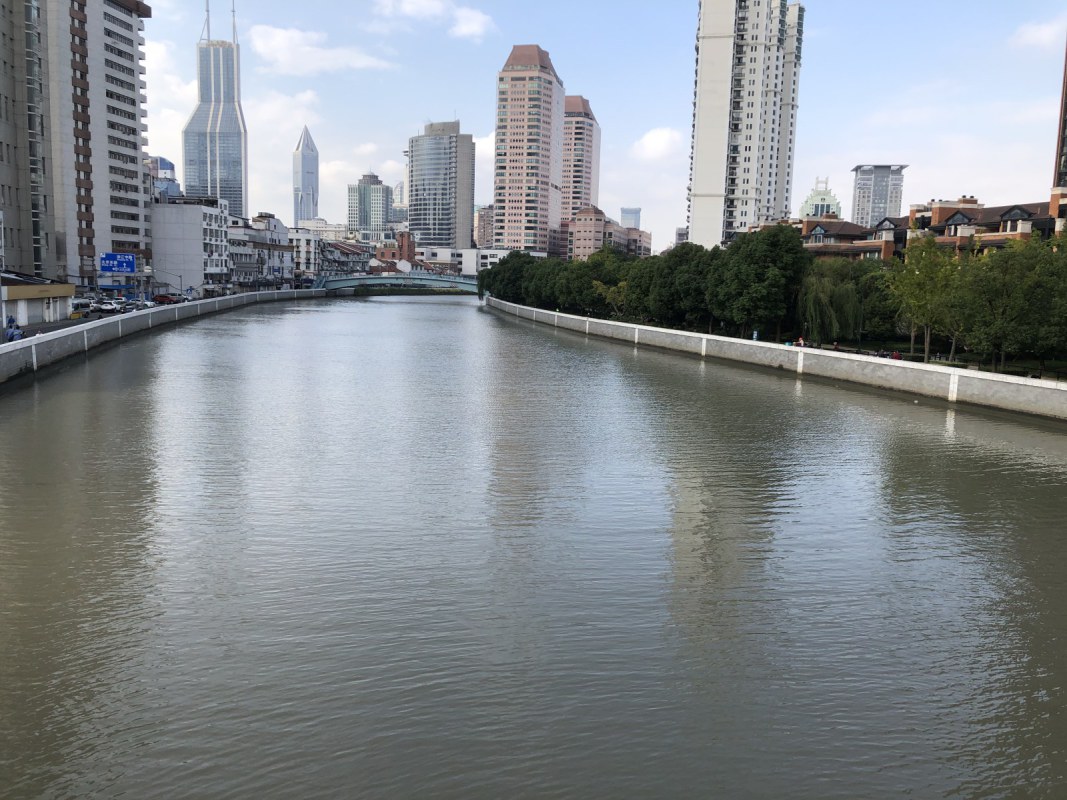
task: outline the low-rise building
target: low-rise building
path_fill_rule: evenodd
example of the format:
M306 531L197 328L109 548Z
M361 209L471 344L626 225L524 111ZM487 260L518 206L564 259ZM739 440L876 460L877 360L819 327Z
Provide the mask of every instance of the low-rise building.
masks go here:
M229 217L229 242L234 285L244 292L274 288L292 287L294 279L294 252L289 240L288 229L274 214L262 212L250 220L233 216Z
M75 284L0 269L0 330L5 327L10 317L20 326L61 321L69 318L71 313L71 300L75 291Z
M321 245L319 271L319 275L349 275L359 273L365 273L369 271L369 263L374 254L374 248L370 245L364 243L348 241L323 241Z
M175 197L160 192L153 206L153 261L150 271L153 292L174 291L198 297L210 297L229 293L234 289L229 248L229 223L228 202L214 197Z
M297 286L312 285L319 272L322 240L316 232L300 228L290 228L289 233L289 242L293 249L294 267L294 276Z
M342 241L346 239L347 231L347 225L342 223L332 224L321 218L298 220L296 227L310 231L317 234L322 241Z

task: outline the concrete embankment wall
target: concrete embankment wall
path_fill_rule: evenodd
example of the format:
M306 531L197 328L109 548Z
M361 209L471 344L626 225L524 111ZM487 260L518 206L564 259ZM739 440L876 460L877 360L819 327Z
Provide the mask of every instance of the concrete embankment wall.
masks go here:
M839 352L789 346L601 320L541 310L509 303L490 297L486 302L494 309L542 324L599 337L715 358L786 370L801 375L814 376L943 399L951 403L965 403L1067 420L1067 383L1007 376L930 364L921 364Z
M0 344L0 384L18 376L33 372L71 356L87 352L103 344L178 322L257 303L326 297L326 290L289 290L240 294L212 299L161 306L84 323L16 342Z

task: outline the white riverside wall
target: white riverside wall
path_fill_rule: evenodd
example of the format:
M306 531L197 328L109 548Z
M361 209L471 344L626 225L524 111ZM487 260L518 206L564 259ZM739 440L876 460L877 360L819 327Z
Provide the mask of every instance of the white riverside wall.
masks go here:
M522 306L487 297L486 302L491 308L542 324L613 340L791 371L799 376L808 375L938 398L953 403L964 403L1067 420L1067 383L1007 376L930 364L920 364L841 352L796 347L581 317Z
M247 305L268 302L326 297L326 290L288 290L240 294L211 299L161 306L76 325L11 343L0 344L0 384L24 374L32 373L68 357L84 353L106 343L185 320L216 313Z

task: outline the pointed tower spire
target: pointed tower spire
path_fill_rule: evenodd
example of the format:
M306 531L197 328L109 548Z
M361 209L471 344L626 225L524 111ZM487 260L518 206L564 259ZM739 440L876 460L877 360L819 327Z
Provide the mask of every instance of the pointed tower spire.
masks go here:
M319 174L319 154L306 124L302 131L293 156L294 226L298 226L301 221L318 218Z
M231 0L232 26L232 40L235 45L238 43L237 34L236 12L235 7L235 0Z
M205 22L202 34L201 41L211 41L210 20L210 0L205 0Z

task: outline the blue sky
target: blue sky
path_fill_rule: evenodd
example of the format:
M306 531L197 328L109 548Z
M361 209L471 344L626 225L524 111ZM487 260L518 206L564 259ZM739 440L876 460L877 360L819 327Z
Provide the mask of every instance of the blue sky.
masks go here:
M640 206L657 251L672 241L675 228L685 224L697 0L615 0L611 2L469 0L236 0L243 75L243 102L249 130L251 212L270 211L291 223L291 156L303 125L308 124L321 154L320 214L335 223L345 220L345 186L370 169L392 184L403 177L406 142L428 122L457 119L479 144L476 203L492 201L491 151L495 106L495 76L514 44L536 43L548 50L568 92L588 97L603 129L600 206L617 219L620 206ZM849 214L852 167L860 163L906 163L905 204L972 194L988 205L1047 199L1050 188L1067 24L1064 0L942 2L847 0L809 0L806 18L793 198L794 214L818 176L826 178ZM146 23L150 154L181 162L180 132L195 102L195 47L204 24L203 5L197 0L149 0L155 16ZM229 1L213 0L213 36L230 36Z

